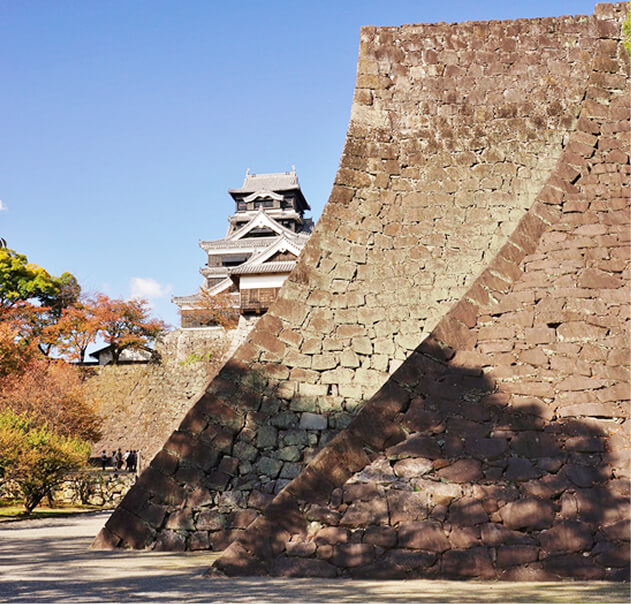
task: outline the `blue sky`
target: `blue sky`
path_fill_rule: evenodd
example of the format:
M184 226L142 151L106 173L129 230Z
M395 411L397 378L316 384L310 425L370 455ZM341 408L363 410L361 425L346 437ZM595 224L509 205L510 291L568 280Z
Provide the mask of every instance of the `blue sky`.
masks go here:
M169 297L194 293L203 281L198 271L206 259L197 241L223 237L234 206L226 190L240 186L247 168L259 173L285 171L295 164L303 191L318 218L329 194L341 154L352 102L360 26L429 22L524 18L593 13L594 2L581 0L445 2L362 0L277 1L115 0L0 0L0 234L9 245L52 273L73 272L86 292L100 291L122 299L139 293L150 299L156 314L169 323L178 324L177 310Z

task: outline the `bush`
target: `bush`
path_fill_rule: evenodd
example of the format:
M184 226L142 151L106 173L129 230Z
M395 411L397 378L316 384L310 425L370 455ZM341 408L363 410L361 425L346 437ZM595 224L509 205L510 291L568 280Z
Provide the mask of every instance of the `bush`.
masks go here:
M11 481L19 486L23 494L25 511L29 514L53 487L62 481L67 472L76 470L86 464L91 448L88 442L72 436L63 436L50 429L45 425L38 424L25 413L17 414L8 408L0 412L0 483Z

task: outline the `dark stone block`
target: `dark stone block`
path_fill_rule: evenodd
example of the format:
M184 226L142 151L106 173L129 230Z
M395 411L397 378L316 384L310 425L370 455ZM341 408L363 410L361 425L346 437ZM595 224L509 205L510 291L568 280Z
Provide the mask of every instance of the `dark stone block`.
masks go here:
M566 439L565 446L566 451L591 452L601 452L605 450L603 439L595 436L580 435L572 437Z
M227 529L209 533L209 538L210 548L214 551L222 551L227 549L243 532L242 530L234 529Z
M186 506L193 508L199 508L208 505L212 505L213 499L211 492L207 489L199 486L193 489L188 495L186 501Z
M160 527L165 517L168 510L167 506L153 504L148 502L138 513L139 516L152 527L156 529Z
M385 496L384 495L383 487L369 483L354 483L356 484L345 485L343 489L343 499L344 503L348 503L359 500L365 501Z
M572 488L572 484L563 475L547 474L541 478L532 480L522 484L522 491L528 496L537 498L548 499L554 498L568 489Z
M590 549L593 543L592 532L588 526L582 523L570 521L562 521L551 528L540 532L538 538L542 547L546 552L553 553L569 553L582 551Z
M490 546L497 546L509 544L517 544L527 542L532 543L532 539L525 535L516 531L512 531L500 524L494 523L489 523L481 526L481 539L484 544Z
M316 546L314 542L298 541L300 542L290 542L286 543L286 552L288 556L295 557L311 557L316 551Z
M191 486L196 485L205 477L204 472L200 468L188 465L180 465L174 477L177 482Z
M371 526L366 528L363 537L363 542L368 543L385 548L392 548L396 543L397 537L397 533L394 528L386 526Z
M215 491L220 490L224 490L229 481L231 477L224 472L217 471L213 471L206 475L202 482L203 482L203 486L210 490Z
M227 526L233 528L246 528L258 517L259 513L255 510L244 509L246 510L233 511L229 514L227 518Z
M269 574L276 576L290 577L327 578L333 578L337 576L338 572L336 567L324 560L292 557L283 557L276 558Z
M141 479L143 478L144 472L127 493L124 497L119 505L125 509L134 513L138 513L142 508L147 500L147 491L143 488Z
M218 512L217 508L213 508L211 509L205 509L198 514L196 520L196 528L199 530L217 531L225 528L227 524L227 519L226 515Z
M538 548L533 545L510 545L497 548L497 566L501 568L506 568L536 561L538 557Z
M189 549L193 551L203 550L207 550L210 546L209 539L207 531L198 531L191 533L189 540Z
M349 536L349 531L338 527L324 527L317 532L314 539L314 542L319 545L324 544L332 545L338 543L344 543L348 542Z
M605 487L597 486L586 489L576 489L575 497L578 511L579 520L595 525L602 524L611 524L627 518L631 515L629 508L629 496L628 491L623 494L616 494L613 490L613 481L610 481Z
M381 580L398 580L408 578L408 570L391 562L380 559L375 563L364 566L356 567L349 570L349 574L356 579Z
M474 498L468 498L456 499L449 507L449 520L453 525L460 526L473 526L489 522L489 518L481 502Z
M480 544L480 527L466 527L452 526L449 536L449 541L454 549L463 549L472 547Z
M542 474L541 470L537 469L530 460L519 457L510 457L508 460L508 464L505 473L505 479L513 481L525 481L540 477Z
M175 507L180 505L186 497L186 490L172 478L164 475L150 466L142 475L143 481L143 487L154 496L153 498L155 503L160 503ZM136 483L137 488L139 483Z
M208 421L202 409L195 406L191 408L182 421L180 425L179 430L191 433L192 434L197 434L203 431L208 426Z
M631 519L627 518L617 522L601 527L598 537L598 540L624 541L629 541L631 536ZM601 540L601 534L605 538Z
M146 523L137 516L120 507L113 512L108 520L105 527L112 533L121 539L122 544L133 549L145 549L153 540L155 533Z
M156 540L153 547L153 551L186 551L186 541L184 536L177 532L169 530L162 530L157 536Z
M266 521L278 531L280 530L285 531L293 535L306 534L306 522L304 517L299 508L298 503L294 500L290 494L285 491L277 496L273 502L269 505L263 513Z
M273 495L263 493L254 489L248 497L248 507L250 507L261 510L266 508L270 504L273 499Z
M450 549L450 544L443 531L442 526L437 521L431 521L412 522L402 523L398 530L398 545L402 548L427 550L437 552L442 552Z
M150 466L160 472L168 476L170 476L174 474L178 467L179 462L178 457L168 452L163 449L157 453L155 457L151 460Z
M411 430L419 432L427 432L438 433L444 431L444 425L442 416L438 412L429 411L424 408L424 400L422 400L412 402L408 410L405 414L403 420L403 424Z
M333 554L329 561L336 566L346 568L351 568L364 565L369 564L374 560L375 554L374 546L369 544L355 543L341 544L335 545L333 549Z
M229 576L261 576L267 574L267 570L261 561L255 558L239 543L233 543L214 563L211 567Z
M393 549L386 552L382 558L377 562L386 566L390 566L394 565L404 569L407 573L422 569L427 569L433 565L437 559L437 554L433 552L423 551L412 551L404 549Z
M519 455L526 458L531 459L542 457L557 457L562 455L562 449L560 443L555 435L538 431L526 431L519 432L511 442L511 448Z
M605 543L601 542L597 544L592 553L596 555L596 559L599 565L605 567L625 568L629 567L630 561L630 551L627 543L620 543L616 544L612 543Z
M574 464L567 464L563 471L569 480L575 485L579 487L590 487L598 483L601 483L609 477L610 471L608 473L604 467L593 467Z
M472 459L463 459L457 461L450 465L438 471L437 473L439 477L449 481L461 483L468 482L475 482L482 477L481 466L479 461Z
M115 549L121 543L121 539L106 528L104 527L97 535L90 546L90 549L95 550L108 550Z
M385 500L380 498L370 501L357 501L350 505L340 520L340 526L359 527L371 525L379 525L388 523L388 506Z
M189 531L194 530L193 515L192 510L188 508L185 508L173 511L169 515L165 527L169 529L178 530L184 530Z
M436 459L441 457L441 450L437 443L435 438L420 434L414 434L403 441L387 449L385 454L390 458L401 459L409 457L420 457L430 459Z
M547 528L551 526L554 518L554 506L550 501L533 498L528 498L509 503L500 509L500 515L505 525L511 529L521 529L534 530Z
M473 457L479 460L486 460L495 459L501 456L508 448L508 441L504 438L465 438L465 451Z
M194 441L194 437L187 433L178 431L174 431L171 435L163 447L163 451L164 451L180 458L186 458L190 453L191 446Z
M403 491L391 490L386 494L387 504L387 509L389 510L389 525L396 525L400 523L427 519L428 507L428 494L423 492ZM384 522L375 522L375 524L388 524L388 517L386 516Z
M289 484L286 490L291 493L298 499L306 503L319 504L328 504L330 496L336 485L330 481L328 476L322 471L317 470L311 467L306 467L304 471Z
M488 549L484 547L476 547L463 550L451 550L444 553L441 568L441 572L445 577L456 578L477 577L475 578L489 579L495 577L495 572Z
M561 577L569 577L580 580L599 580L604 578L605 574L604 569L598 566L593 558L587 558L579 554L567 554L556 556L549 556L543 561L544 569L552 573Z
M557 581L559 577L551 573L543 568L543 564L539 562L535 562L510 568L503 572L498 578L506 581L521 582L550 581Z

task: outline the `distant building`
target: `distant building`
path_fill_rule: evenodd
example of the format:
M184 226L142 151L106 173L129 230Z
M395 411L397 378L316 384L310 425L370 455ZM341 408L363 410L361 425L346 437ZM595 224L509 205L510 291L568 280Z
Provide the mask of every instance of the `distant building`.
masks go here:
M212 241L201 241L200 246L208 255L207 264L199 270L205 279L203 286L211 295L224 294L231 296L232 304L243 314L260 313L265 312L275 298L280 287L291 271L313 228L313 221L303 215L310 207L301 190L294 167L291 172L264 174L252 174L247 170L242 188L228 190L236 205L235 212L229 219L229 225L225 238ZM174 297L172 301L180 307L183 327L195 327L199 325L194 312L200 298L195 294L191 296Z
M119 364L142 363L148 363L154 359L155 353L145 349L139 349L127 348L122 351L119 358ZM99 365L106 365L111 363L113 359L110 344L89 354L89 356L95 359Z

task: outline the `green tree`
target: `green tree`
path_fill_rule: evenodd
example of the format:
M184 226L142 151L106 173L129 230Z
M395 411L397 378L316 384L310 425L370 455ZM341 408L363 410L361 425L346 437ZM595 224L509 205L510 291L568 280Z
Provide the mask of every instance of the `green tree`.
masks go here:
M42 306L46 306L59 311L76 300L80 292L80 288L74 276L66 272L59 277L52 276L44 269L37 265L29 263L26 256L7 248L1 247L0 252L0 309L7 309L22 301L37 300Z
M0 412L0 483L11 481L18 485L23 494L26 513L29 514L41 501L48 492L63 480L66 474L83 466L87 461L91 448L88 442L72 436L61 436L46 426L38 424L26 414L15 414L10 408Z
M21 336L26 339L37 339L47 326L55 323L61 315L63 309L73 304L78 300L81 289L73 274L65 272L59 277L54 277L40 266L29 263L26 256L7 248L0 248L0 321L14 321L20 324ZM41 339L38 344L42 353L48 356L52 346Z

